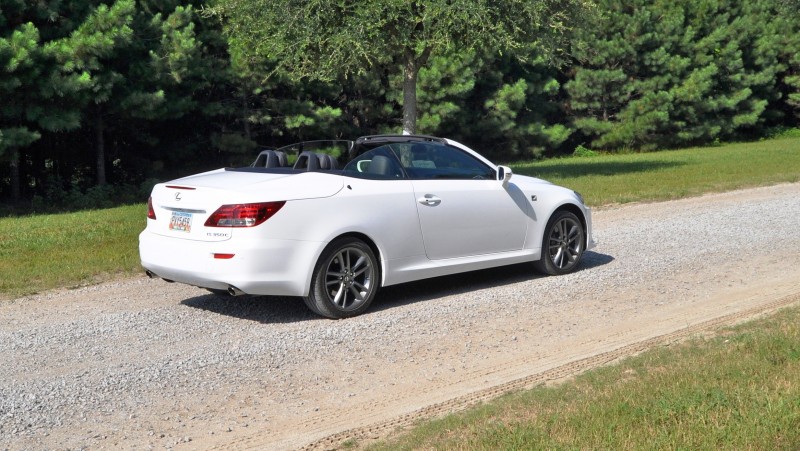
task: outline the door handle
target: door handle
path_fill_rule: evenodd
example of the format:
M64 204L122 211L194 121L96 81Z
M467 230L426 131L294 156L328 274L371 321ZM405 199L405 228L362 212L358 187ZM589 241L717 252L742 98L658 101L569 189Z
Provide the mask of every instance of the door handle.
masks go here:
M436 206L440 204L441 203L441 199L434 195L430 194L427 194L417 200L419 203L428 206Z

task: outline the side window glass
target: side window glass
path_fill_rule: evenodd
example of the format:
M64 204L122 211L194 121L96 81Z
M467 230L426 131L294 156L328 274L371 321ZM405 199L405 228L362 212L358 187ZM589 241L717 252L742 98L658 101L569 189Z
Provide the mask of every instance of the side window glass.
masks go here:
M350 161L342 170L343 175L354 177L382 180L396 180L405 178L405 174L402 167L391 148L387 145L376 148L361 155Z
M409 178L416 179L493 179L495 174L493 169L474 157L458 149L440 144L422 143L413 143L395 149Z

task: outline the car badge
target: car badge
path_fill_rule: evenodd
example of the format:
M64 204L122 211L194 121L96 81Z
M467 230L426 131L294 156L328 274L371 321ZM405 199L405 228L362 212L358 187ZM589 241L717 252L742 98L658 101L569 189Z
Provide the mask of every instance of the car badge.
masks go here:
M180 201L181 199L181 194L180 192L176 192L175 195L175 199L176 201Z

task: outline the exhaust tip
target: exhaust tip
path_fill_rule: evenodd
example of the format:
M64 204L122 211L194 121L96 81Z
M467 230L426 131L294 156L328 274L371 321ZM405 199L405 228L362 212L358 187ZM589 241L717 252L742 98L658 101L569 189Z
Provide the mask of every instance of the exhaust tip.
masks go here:
M150 279L159 278L161 277L149 270L146 270L145 273ZM163 278L160 279L164 280L166 282L170 283L174 283L174 281L169 279Z
M228 286L227 293L231 296L240 296L245 294L243 291L231 285Z

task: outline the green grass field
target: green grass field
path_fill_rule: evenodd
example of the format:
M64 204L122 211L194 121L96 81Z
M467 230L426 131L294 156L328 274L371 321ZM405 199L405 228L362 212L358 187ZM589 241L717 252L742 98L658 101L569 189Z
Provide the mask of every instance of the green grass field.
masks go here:
M746 187L800 181L800 137L792 137L758 142L654 153L577 157L513 164L516 173L538 176L581 192L589 204L595 206L617 203L663 200ZM58 287L66 287L96 282L138 271L137 235L145 226L146 206L142 204L102 210L72 213L0 218L0 297L15 297Z
M717 147L697 148L640 154L606 155L591 157L555 159L538 162L517 163L511 166L514 172L539 177L557 184L567 186L581 193L589 204L594 206L618 203L665 200L693 196L709 192L719 192L748 187L800 181L800 138L785 138L759 142L731 144Z
M60 214L52 214L5 218L0 219L0 296L14 297L57 287L67 287L101 281L140 270L138 254L138 233L144 228L146 221L146 206L142 204L102 210Z
M496 450L582 449L793 450L800 449L800 308L791 308L765 319L723 330L717 337L703 339L697 338L680 344L649 351L615 365L592 370L556 387L542 387L512 394L461 413L421 424L406 434L366 448L380 450L442 449Z

